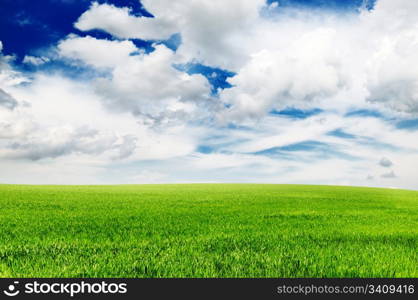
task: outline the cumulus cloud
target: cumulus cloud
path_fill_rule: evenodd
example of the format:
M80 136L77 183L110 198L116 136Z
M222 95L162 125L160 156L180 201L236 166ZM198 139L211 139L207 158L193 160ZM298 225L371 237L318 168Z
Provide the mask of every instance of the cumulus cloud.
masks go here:
M12 87L28 81L29 80L19 72L15 71L11 65L15 58L14 56L7 56L3 55L2 51L3 45L0 40L0 118L0 136L6 136L8 131L13 132L14 125L7 119L11 112L1 111L1 108L11 111L15 110L19 106L19 102L13 95L9 90ZM28 104L22 101L21 105L25 106Z
M73 154L96 156L107 153L109 158L114 159L125 159L132 155L136 148L136 143L137 139L128 133L124 135L105 128L101 128L97 129L84 125L77 124L77 120L70 110L61 113L67 114L67 118L71 121L65 125L63 118L57 123L52 119L44 118L41 116L47 116L48 112L44 113L39 112L39 102L33 101L33 97L38 95L34 95L27 98L31 100L31 105L18 107L13 110L8 110L0 111L0 158L9 160L12 159L23 159L36 161L43 159L52 159ZM14 91L19 94L22 87L14 87ZM44 96L47 96L47 90L43 87ZM79 109L82 110L88 108L88 105ZM90 125L98 127L95 123ZM84 123L89 123L85 118ZM52 110L53 106L48 108ZM60 102L65 105L64 101ZM53 100L57 101L57 97Z
M1 41L0 42L0 88L4 89L10 86L11 86L23 83L29 81L24 75L19 72L15 71L11 65L15 59L15 57L11 55L5 55L2 53L3 45Z
M417 68L407 67L417 65L417 33L416 2L408 0L401 0L395 4L389 0L379 0L372 11L364 10L359 14L338 16L334 13L314 11L267 6L263 0L229 1L188 1L146 0L141 2L156 18L133 16L128 8L121 8L106 4L94 3L79 19L74 25L81 30L102 29L120 38L139 38L149 40L167 39L173 33L180 33L183 41L177 52L176 60L185 62L195 60L229 69L238 74L229 81L235 88L223 91L222 100L229 110L220 114L220 120L264 116L269 109L292 105L297 106L323 105L317 101L333 106L346 106L367 101L385 105L396 111L416 114L418 99ZM262 13L263 8L267 8L268 15Z
M138 17L131 15L131 9L127 7L116 7L110 4L100 4L96 2L93 2L89 10L83 13L74 25L78 30L87 31L97 29L106 31L119 38L137 38L147 40L164 39L168 39L172 34L176 32L177 23L174 17L164 18L160 17L156 18Z
M288 106L305 107L320 106L337 108L348 107L354 104L363 105L367 101L386 106L396 111L411 113L416 113L418 69L409 66L418 66L417 55L417 22L415 4L410 1L402 1L396 4L390 1L380 0L373 11L364 11L359 15L353 15L337 20L334 15L325 13L315 15L308 11L297 12L290 16L285 13L276 18L272 18L253 26L255 35L248 36L254 41L243 43L252 55L238 71L236 76L228 80L234 88L222 91L222 100L229 106L229 111L223 112L221 118L240 120L247 117L263 117L269 110Z
M7 148L0 152L0 155L7 158L14 158L36 160L44 158L54 158L76 152L77 153L98 155L115 146L116 140L114 136L101 135L96 131L85 128L80 128L76 129L70 128L53 128L46 132L42 132L42 136L39 131L38 134L32 134L9 144Z
M36 161L47 158L52 159L73 154L84 154L94 156L109 152L109 157L114 157L118 159L123 159L131 156L136 147L136 138L132 138L129 133L120 134L108 129L98 129L78 123L77 113L84 123L88 123L85 114L89 104L71 109L77 103L73 100L80 96L80 100L84 101L83 97L92 98L85 90L80 89L80 85L67 80L53 79L43 76L35 76L29 84L24 85L20 83L29 81L20 72L15 70L11 64L13 60L0 54L1 70L4 76L0 86L6 88L10 93L0 88L0 108L5 108L0 110L0 159L6 160L23 159ZM26 100L20 104L12 95ZM67 110L65 105L68 99L69 104Z
M0 55L0 163L13 171L0 170L0 181L39 182L39 173L51 183L198 182L218 181L231 182L315 183L386 186L388 182L397 186L417 188L416 178L417 158L417 131L398 129L394 120L412 116L417 112L417 44L417 4L412 1L379 0L373 10L349 14L267 5L264 0L198 1L142 0L142 4L155 18L134 16L130 9L95 3L76 21L75 28L87 32L94 29L104 30L114 36L113 40L71 34L57 43L58 58L73 66L85 65L90 70L97 70L92 77L83 80L63 76L58 73L38 71L28 77L15 68L13 56ZM189 75L174 66L189 62L224 68L237 74L228 80L232 88L218 90L215 96L207 79L199 74ZM136 38L153 41L168 39L174 32L181 35L182 44L175 52L163 45L153 44L154 51L147 53L129 39ZM289 107L300 109L318 109L318 114L295 118L285 118L276 112ZM379 109L380 116L346 116L347 111ZM28 64L38 64L44 58L27 56L23 61ZM396 174L391 168L381 175L382 167L392 168L396 161ZM30 105L20 105L16 99L27 101Z
M312 102L332 96L349 84L349 78L341 66L343 53L338 51L335 47L335 39L337 32L331 29L318 29L296 38L285 48L278 51L268 50L263 50L253 55L250 61L241 69L237 75L229 80L233 88L222 91L222 100L231 106L230 112L226 112L227 116L240 119L246 116L260 117L266 114L270 109L282 109L287 106L305 106L306 102L313 104Z
M119 144L116 145L116 149L117 148L119 152L116 158L120 159L124 159L130 157L135 151L137 147L138 138L136 136L130 135L125 135L127 136L123 136Z
M118 137L117 135L105 132L101 132L87 128L53 128L41 136L31 135L27 136L23 139L11 143L0 155L6 158L37 160L48 158L55 158L72 154L84 154L96 156L108 152L114 153L113 157L119 159L128 158L134 151L136 147L136 140L129 136Z
M198 74L194 75L189 75L174 68L172 64L174 59L174 52L162 45L159 45L154 52L148 55L143 55L131 58L127 58L127 62L118 66L113 70L111 79L101 79L96 82L96 89L98 94L102 96L106 104L114 109L129 111L136 115L157 120L167 118L184 118L202 101L208 100L210 93L210 86L207 80L204 76Z
M138 50L131 41L114 41L97 39L89 36L85 37L81 37L74 35L70 35L68 38L60 42L58 48L60 55L67 58L81 61L89 65L99 68L109 68L116 67L129 62L130 55Z
M24 60L23 58L23 63L32 65L37 66L41 65L50 61L51 60L47 57L39 57L35 56L25 55Z
M290 17L285 14L253 26L255 34L248 37L253 41L243 43L247 51L252 54L245 64L237 71L237 75L229 80L234 88L222 91L222 99L230 109L221 118L241 119L247 117L259 117L264 115L271 109L292 105L302 107L306 106L347 107L354 104L363 105L367 101L386 106L396 111L407 113L416 113L418 68L410 68L418 65L417 56L417 23L415 4L410 1L394 4L390 1L380 0L373 11L363 11L359 16L354 15L338 20L326 13L316 15L305 11Z
M167 39L171 34L181 33L183 43L178 51L187 59L194 58L211 65L233 68L247 54L238 41L248 34L255 22L259 21L259 11L265 4L265 0L236 0L224 1L220 0L208 1L192 1L182 0L178 1L156 0L146 0L141 2L144 6L156 18L137 17L130 15L129 8L118 8L111 5L93 3L89 10L82 15L75 25L78 29L86 31L94 29L104 30L119 38L136 38L148 40L156 40Z
M372 33L376 34L377 38L375 42L376 49L372 54L368 64L368 84L370 92L368 100L376 102L381 102L398 111L414 113L418 112L418 69L412 66L418 66L418 34L417 30L418 26L417 11L418 7L416 1L400 0L396 4L392 1L382 0L377 2L375 10L364 20L368 26L372 27ZM379 25L383 27L378 28Z
M388 179L395 178L397 177L394 171L390 171L390 172L382 174L381 177L384 178Z
M167 122L167 120L186 119L194 115L192 113L200 102L208 100L211 92L209 83L205 77L199 74L190 75L176 69L173 65L176 60L176 54L163 45L156 45L154 50L151 54L140 53L131 41L118 41L100 40L90 37L81 37L71 36L60 43L58 47L61 55L68 58L79 60L87 64L100 68L108 68L111 74L109 78L104 77L97 79L94 83L96 93L102 98L105 105L114 111L129 112L138 117L145 123L150 124Z
M14 110L0 109L0 161L30 161L34 162L43 161L61 161L61 163L67 159L68 163L81 157L88 157L95 162L91 167L111 165L119 161L146 160L163 160L192 153L196 146L193 130L184 126L166 128L162 131L156 131L138 122L138 118L126 112L116 113L103 107L103 100L96 92L91 82L82 82L52 74L36 74L30 84L9 86L10 91L19 98L27 100L30 105L19 105ZM86 164L92 164L88 159Z
M392 166L393 165L392 161L387 158L383 157L379 162L379 165L383 167L386 167L387 168Z
M13 98L10 94L6 93L4 90L0 89L0 106L2 106L8 109L14 109L18 104L17 100Z

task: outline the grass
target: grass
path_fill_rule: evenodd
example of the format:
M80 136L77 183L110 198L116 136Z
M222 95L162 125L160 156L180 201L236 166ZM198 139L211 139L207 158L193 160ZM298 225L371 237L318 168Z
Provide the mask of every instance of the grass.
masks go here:
M190 185L68 186L44 186L0 185L0 277L418 277L418 192L402 190L326 186L232 184L196 184Z

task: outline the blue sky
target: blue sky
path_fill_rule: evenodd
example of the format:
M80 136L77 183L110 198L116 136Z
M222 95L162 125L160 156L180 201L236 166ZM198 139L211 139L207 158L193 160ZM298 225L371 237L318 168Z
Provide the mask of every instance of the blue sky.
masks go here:
M0 35L5 46L4 52L7 54L15 54L22 58L28 54L35 54L53 45L70 33L75 32L73 24L83 12L89 8L91 1L87 0L80 0L76 1L68 0L43 0L41 6L38 1L16 0L3 0L0 15ZM114 1L97 1L102 3L106 2L118 6L125 5L131 7L135 15L150 15L142 7L138 1L132 0L120 1L116 0Z
M418 59L417 4L410 0L393 1L335 0L283 0L279 1L247 0L215 1L121 0L44 0L41 5L36 1L2 0L0 12L0 161L4 167L0 173L0 183L46 183L83 184L183 182L255 182L331 184L418 188L414 174L418 161Z

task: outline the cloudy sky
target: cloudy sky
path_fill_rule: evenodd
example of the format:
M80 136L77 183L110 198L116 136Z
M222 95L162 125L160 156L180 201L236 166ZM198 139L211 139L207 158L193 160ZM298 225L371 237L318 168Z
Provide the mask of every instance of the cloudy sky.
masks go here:
M248 182L359 185L418 189L418 0L379 0L375 1L349 0L268 0L106 0L97 1L83 0L0 0L0 183L94 184L202 182Z

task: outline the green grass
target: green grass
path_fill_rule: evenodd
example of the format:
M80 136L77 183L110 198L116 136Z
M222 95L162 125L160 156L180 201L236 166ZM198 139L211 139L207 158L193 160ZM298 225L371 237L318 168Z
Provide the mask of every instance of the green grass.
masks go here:
M67 186L42 186L0 185L0 277L418 277L418 192L402 190L326 186L229 184L197 184L191 185Z

